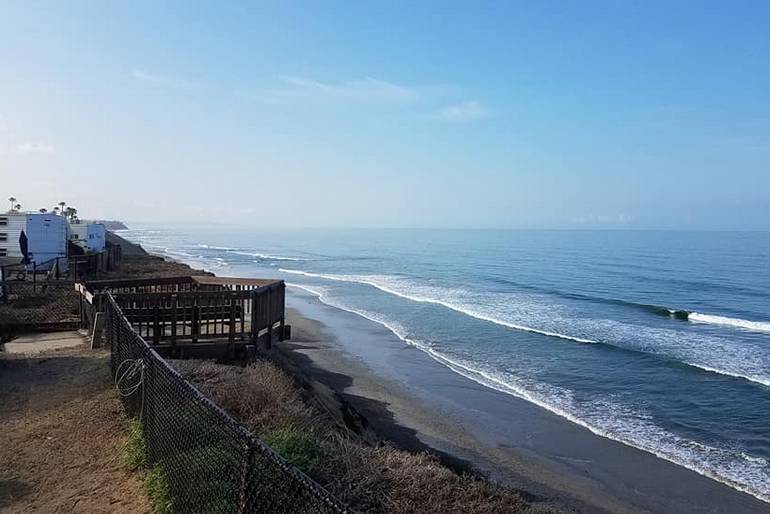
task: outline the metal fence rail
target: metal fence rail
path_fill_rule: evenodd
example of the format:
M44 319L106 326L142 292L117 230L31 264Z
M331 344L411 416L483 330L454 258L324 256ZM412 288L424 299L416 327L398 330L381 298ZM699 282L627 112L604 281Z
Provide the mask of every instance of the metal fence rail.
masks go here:
M130 415L138 417L142 422L148 465L159 470L166 477L173 512L248 513L280 512L293 513L332 513L347 512L346 508L318 484L288 463L253 434L203 395L162 359L133 328L110 293L106 293L103 297L106 320L106 334L112 350L111 366L125 406Z

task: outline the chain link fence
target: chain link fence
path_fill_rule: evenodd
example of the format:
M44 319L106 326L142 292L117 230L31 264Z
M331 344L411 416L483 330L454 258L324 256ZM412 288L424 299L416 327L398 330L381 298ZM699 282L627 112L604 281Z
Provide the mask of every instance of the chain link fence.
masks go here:
M55 281L34 283L30 281L5 281L0 283L0 327L6 327L12 331L39 329L59 324L68 324L77 329L79 317L79 295L74 289L73 282Z
M140 418L143 428L147 463L154 473L162 475L167 486L171 512L220 513L340 513L349 511L317 483L287 462L247 429L204 396L165 361L135 332L111 295L105 297L106 334L112 350L111 367L123 402L130 416Z

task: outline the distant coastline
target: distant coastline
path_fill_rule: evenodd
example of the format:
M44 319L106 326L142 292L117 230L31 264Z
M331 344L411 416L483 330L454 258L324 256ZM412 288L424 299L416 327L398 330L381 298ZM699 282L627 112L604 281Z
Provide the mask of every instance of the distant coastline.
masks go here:
M126 230L129 228L123 221L117 220L88 220L89 222L103 224L106 230L111 231L122 230Z

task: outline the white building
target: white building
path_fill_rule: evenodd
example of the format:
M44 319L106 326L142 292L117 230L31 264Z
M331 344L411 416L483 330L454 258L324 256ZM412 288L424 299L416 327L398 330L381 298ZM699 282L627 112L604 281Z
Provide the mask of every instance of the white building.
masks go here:
M30 263L43 264L59 257L68 257L67 247L69 238L69 224L63 216L59 216L49 213L26 213L11 212L0 215L0 256L21 261L23 257L19 241L22 230L26 234L28 245L28 255Z
M97 253L104 251L106 244L106 233L105 226L100 223L93 223L78 221L70 224L70 240L87 251Z

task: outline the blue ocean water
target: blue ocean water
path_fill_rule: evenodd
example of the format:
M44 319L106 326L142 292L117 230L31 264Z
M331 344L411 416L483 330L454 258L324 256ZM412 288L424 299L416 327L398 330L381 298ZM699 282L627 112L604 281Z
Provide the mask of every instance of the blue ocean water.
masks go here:
M223 275L277 277L318 296L324 303L358 314L387 327L407 344L417 347L456 372L496 390L524 398L598 434L647 451L770 502L770 233L726 232L386 230L308 230L266 231L227 226L136 226L121 234L153 251Z

